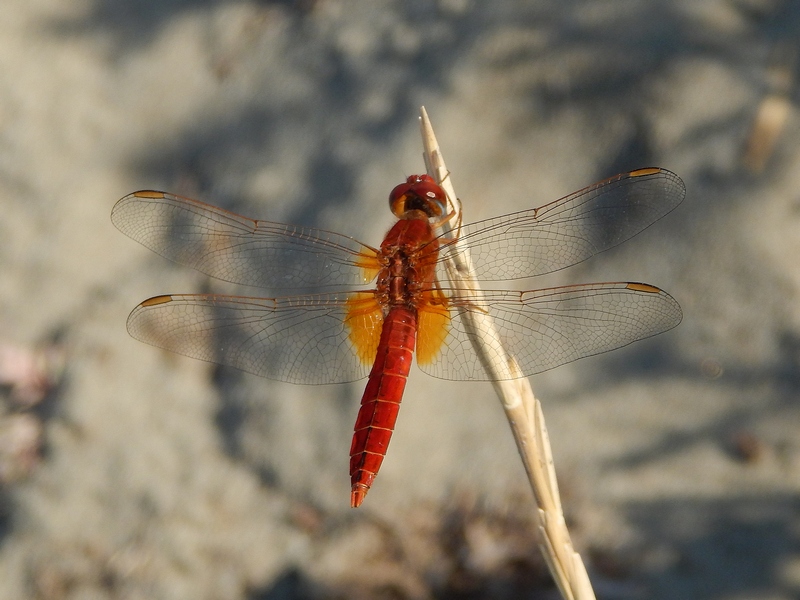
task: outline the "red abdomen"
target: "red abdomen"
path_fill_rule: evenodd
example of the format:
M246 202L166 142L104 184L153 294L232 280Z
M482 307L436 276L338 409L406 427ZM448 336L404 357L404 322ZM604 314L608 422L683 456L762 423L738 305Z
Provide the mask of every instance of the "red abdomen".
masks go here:
M376 358L362 398L350 451L351 507L359 507L372 484L384 458L395 424L399 407L411 365L415 344L417 325L417 310L403 306L393 306L384 320Z

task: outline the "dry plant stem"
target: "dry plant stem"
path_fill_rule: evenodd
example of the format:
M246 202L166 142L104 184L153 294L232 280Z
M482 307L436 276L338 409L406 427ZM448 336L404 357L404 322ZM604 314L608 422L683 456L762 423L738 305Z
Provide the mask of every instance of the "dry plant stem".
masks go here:
M595 598L585 567L580 557L573 549L562 511L550 446L540 404L534 395L529 382L521 373L513 356L507 353L495 329L488 310L461 313L461 318L484 368L492 376L492 383L506 413L538 507L537 513L542 541L541 550L563 598L570 600L582 600ZM427 172L443 187L454 213L450 223L459 223L461 208L426 111L421 107L421 128ZM474 276L468 250L456 241L459 252L447 262L448 275L454 288L479 292L479 286ZM444 224L445 235L452 238L456 235L449 224Z

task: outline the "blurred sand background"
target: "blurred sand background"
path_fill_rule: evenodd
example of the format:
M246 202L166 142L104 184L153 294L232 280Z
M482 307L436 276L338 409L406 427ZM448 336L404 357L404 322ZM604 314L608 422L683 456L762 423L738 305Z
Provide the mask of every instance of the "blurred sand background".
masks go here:
M792 599L800 597L800 125L796 110L800 3L789 0L436 1L4 0L0 20L0 338L7 374L0 392L0 599L557 598L532 538L532 500L502 411L488 384L444 383L413 370L388 458L362 509L349 509L348 449L362 384L304 387L272 382L165 353L132 340L125 331L126 314L140 301L155 294L222 289L216 282L160 258L119 233L108 220L114 201L137 188L167 189L258 218L324 227L377 245L392 221L385 197L404 176L423 170L417 120L419 105L427 107L470 221L543 204L617 172L657 164L681 174L689 190L684 205L635 239L574 268L524 287L608 280L646 281L669 291L684 307L683 325L667 334L537 376L532 385L543 402L570 527L600 598ZM25 398L14 360L45 349L64 354L64 372Z

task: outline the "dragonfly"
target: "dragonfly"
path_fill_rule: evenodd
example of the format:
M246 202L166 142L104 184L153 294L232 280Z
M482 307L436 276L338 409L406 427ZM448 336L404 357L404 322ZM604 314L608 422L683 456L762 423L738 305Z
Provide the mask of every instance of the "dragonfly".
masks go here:
M271 291L269 297L214 294L172 294L155 296L140 303L129 315L126 327L133 338L186 356L243 370L266 378L299 384L334 384L368 378L356 420L350 452L351 506L359 507L374 482L391 439L414 354L419 368L433 377L461 381L489 381L465 323L471 312L490 316L503 345L518 363L522 376L532 375L584 357L609 351L671 329L683 319L679 303L656 286L634 282L607 282L528 290L466 290L448 286L446 263L469 251L476 280L505 282L546 274L579 263L638 234L678 206L686 195L682 179L664 168L645 168L617 175L540 207L458 226L450 236L442 228L451 216L443 189L428 175L413 175L390 191L390 208L398 219L377 248L348 236L315 228L251 219L199 201L159 191L143 190L125 196L113 207L111 220L121 232L166 258L220 280Z

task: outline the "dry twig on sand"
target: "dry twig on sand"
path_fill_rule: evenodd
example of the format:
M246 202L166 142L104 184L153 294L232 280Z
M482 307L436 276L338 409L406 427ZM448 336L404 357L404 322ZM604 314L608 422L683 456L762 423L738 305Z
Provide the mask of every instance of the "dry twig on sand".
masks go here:
M490 374L494 388L503 405L535 497L542 543L540 548L563 597L569 600L582 600L595 598L584 564L579 554L574 551L563 515L549 441L540 404L534 395L529 382L520 371L514 358L505 350L492 322L490 310L464 312L461 318L484 368ZM443 187L454 214L451 223L458 223L461 208L426 111L423 106L421 110L421 129L427 172ZM480 292L466 247L460 248L446 264L453 288ZM446 224L446 236L455 237L451 228Z

